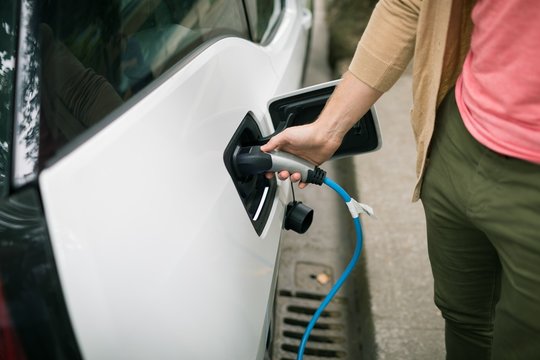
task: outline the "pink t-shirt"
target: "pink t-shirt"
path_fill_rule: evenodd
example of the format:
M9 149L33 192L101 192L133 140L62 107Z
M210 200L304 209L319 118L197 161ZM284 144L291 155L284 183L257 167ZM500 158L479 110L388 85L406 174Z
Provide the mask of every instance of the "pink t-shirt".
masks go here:
M474 25L469 53L466 57L462 72L456 83L456 101L466 127L473 137L485 146L496 152L540 164L540 0L478 0L472 12L472 18Z

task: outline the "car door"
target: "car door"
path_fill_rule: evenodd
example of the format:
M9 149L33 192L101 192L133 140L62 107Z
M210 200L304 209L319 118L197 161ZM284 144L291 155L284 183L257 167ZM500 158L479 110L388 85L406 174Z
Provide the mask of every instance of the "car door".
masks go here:
M208 49L182 71L177 73L102 130L42 171L39 181L46 216L66 299L83 353L90 358L170 358L175 354L194 359L219 358L255 358L259 342L265 338L263 316L267 309L275 264L283 209L277 205L265 232L259 236L254 230L223 163L222 154L230 135L249 111L263 112L253 104L267 95L254 89L257 81L275 82L268 60L236 39L225 39ZM262 73L248 67L236 72L228 66L238 55L259 63ZM223 73L229 73L235 81L221 78Z
M179 26L141 27L133 31L150 10L126 6L124 30L128 38L119 42L135 53L138 46L147 65L122 73L114 89L123 98L145 81L147 74L161 73L160 77L114 110L104 119L70 140L45 165L37 177L45 215L65 300L83 358L96 359L186 358L191 359L250 359L263 357L268 334L279 242L288 189L275 181L266 181L273 190L264 200L264 220L256 231L223 161L223 153L232 136L246 117L252 118L254 132L268 135L273 128L265 105L280 90L298 87L302 67L294 60L306 40L307 30L298 19L304 15L298 3L289 1L273 40L263 46L237 36L219 36L206 41L183 61L163 71L168 61L165 49L177 37L192 36ZM90 38L85 33L65 47L82 53L78 58L86 61L85 52L76 46ZM221 2L196 2L198 14ZM144 50L159 42L159 54L156 48L147 55ZM91 26L87 32L97 33Z
M248 181L264 183L262 189L272 189L263 196L256 196L256 206L250 209L238 187L239 181L226 165L229 145L247 146L260 142L253 112L231 111L231 124L218 125L219 132L232 134L231 140L217 135L209 142L207 131L216 130L215 119L205 119L200 129L184 129L182 125L175 125L156 135L148 135L168 123L178 124L164 114L164 120L155 117L151 125L145 124L145 117L151 110L132 108L138 114L125 114L131 126L124 128L122 118L41 172L39 181L48 227L72 323L84 356L88 358L146 358L150 356L200 358L259 358L263 356L269 329L284 210L290 199L288 182L267 181L262 174ZM320 112L336 83L330 83L293 93L271 103L270 112L282 112L283 105L295 114L295 125L311 118L312 111ZM375 150L381 145L375 115L370 111L347 136L351 145L340 148L336 156ZM275 124L280 127L280 115L274 115ZM232 119L238 117L243 118L240 124ZM247 128L249 136L240 136Z

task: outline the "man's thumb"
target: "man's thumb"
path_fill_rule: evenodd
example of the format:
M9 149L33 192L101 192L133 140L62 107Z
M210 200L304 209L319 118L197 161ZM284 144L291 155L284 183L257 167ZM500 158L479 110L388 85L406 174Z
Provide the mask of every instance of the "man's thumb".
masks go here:
M279 135L275 135L277 136L272 137L267 143L261 146L261 150L264 152L269 152L274 150L277 149L280 143L279 139Z

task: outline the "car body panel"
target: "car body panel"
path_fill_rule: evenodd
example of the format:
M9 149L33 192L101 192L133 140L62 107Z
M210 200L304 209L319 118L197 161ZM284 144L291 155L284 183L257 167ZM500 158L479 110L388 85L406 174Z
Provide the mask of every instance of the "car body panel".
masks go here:
M294 48L305 45L307 36L306 26L294 20L302 14L295 2L289 2L275 40L265 47L238 38L225 38L213 44L112 122L40 173L39 182L45 214L70 317L84 358L91 359L146 359L150 358L227 359L255 359L263 356L272 304L282 222L290 190L287 182L279 183L267 225L259 238L254 230L222 161L222 153L234 131L247 113L252 112L264 135L273 131L266 107L267 101L281 91L299 87L300 75L277 70L297 66L304 56ZM276 42L286 34L291 41L286 46L291 49L277 48Z

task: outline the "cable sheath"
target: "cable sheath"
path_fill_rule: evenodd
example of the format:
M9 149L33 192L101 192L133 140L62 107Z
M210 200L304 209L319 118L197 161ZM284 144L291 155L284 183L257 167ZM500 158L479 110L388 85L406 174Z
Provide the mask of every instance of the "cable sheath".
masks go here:
M297 355L297 360L302 360L309 336L317 321L327 306L346 280L354 268L360 256L362 248L362 230L359 218L358 216L353 218L357 238L355 249L351 259L345 270L324 299L308 324L304 333ZM346 203L352 200L351 199L350 195L339 185L330 179L326 177L324 183L338 193L338 194Z

